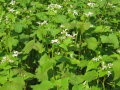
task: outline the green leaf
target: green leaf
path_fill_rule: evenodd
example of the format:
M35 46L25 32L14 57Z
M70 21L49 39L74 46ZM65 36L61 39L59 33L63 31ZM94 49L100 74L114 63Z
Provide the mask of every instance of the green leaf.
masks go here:
M91 60L91 62L90 60L87 66L87 70L85 71L88 71L92 69L97 69L100 63L101 62L95 62Z
M88 81L89 82L93 80L97 79L98 75L98 73L94 70L92 71L86 72L84 76L84 80Z
M81 33L83 33L87 30L89 29L91 24L88 22L77 22L76 25L77 28L81 30Z
M25 84L24 80L20 77L15 77L17 78L12 78L12 80L6 83L1 87L0 86L0 90L23 90Z
M40 66L36 69L36 77L40 80L38 81L48 80L48 73L47 75L48 70L52 69L54 64L55 64L55 60L53 59L48 59L50 58L46 55L48 54L44 54L40 59L39 62Z
M89 49L94 50L97 48L98 44L97 40L95 39L97 38L91 37L87 39L86 40L87 44Z
M35 43L35 42L36 41L32 40L28 42L25 46L22 51L26 54L27 54L32 50Z
M65 15L58 15L54 17L53 16L53 21L57 23L67 23L68 21Z
M92 85L91 90L100 90L102 89L97 86L93 86Z
M72 87L72 90L90 90L87 88L85 88L85 86L81 84L80 85L76 85Z
M101 77L103 77L108 74L108 72L104 70L101 70L101 68L98 72L98 76Z
M15 32L20 33L22 32L23 25L20 23L16 23L15 26Z
M40 53L44 52L45 49L44 48L43 44L39 42L36 42L33 47L33 49L34 49Z
M113 66L114 76L114 80L116 80L120 78L120 60L116 60L118 61L113 62Z
M9 49L11 51L14 45L15 47L18 43L18 40L13 38L14 37L12 37L7 38L6 36L6 39L4 43Z
M84 79L83 78L84 76L83 75L79 75L71 74L69 82L73 85L77 85L81 83L83 83Z
M63 79L56 80L54 83L55 86L57 86L57 89L60 90L68 90L69 83L68 82L69 78L61 78Z
M44 81L40 84L36 85L32 85L31 88L34 90L48 90L52 88L53 88L53 84L49 81Z
M43 20L47 20L48 19L46 13L44 12L39 12L41 13L37 13L36 15L39 19Z
M102 43L109 43L113 44L114 48L118 48L119 46L119 41L116 35L114 34L109 34L109 36L105 36L105 35L100 36Z

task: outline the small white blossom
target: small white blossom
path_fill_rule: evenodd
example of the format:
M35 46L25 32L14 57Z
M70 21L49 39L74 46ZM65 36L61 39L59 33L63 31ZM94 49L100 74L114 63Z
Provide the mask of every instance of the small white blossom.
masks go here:
M19 14L21 12L17 11L16 10L16 14Z
M94 25L90 25L90 27L94 27Z
M74 33L73 36L74 37L78 35Z
M108 63L108 68L110 68L114 65L112 63Z
M54 39L56 40L51 40L51 43L59 43L58 39Z
M87 5L91 7L93 7L97 4L93 3L88 3Z
M108 77L112 74L111 71L108 71Z
M13 60L12 60L5 56L4 58L3 56L3 60L2 58L1 63L8 62L13 63L15 61Z
M44 22L36 22L37 24L42 25L48 24L47 21L42 21Z
M13 63L14 61L15 60L10 60L9 58L8 62Z
M66 36L69 37L73 37L73 36L69 34L66 32Z
M74 54L70 54L70 57L73 58L74 56Z
M74 15L78 15L78 13L75 9L73 12Z
M63 6L56 4L50 4L49 6L48 4L48 9L59 9L63 7Z
M13 8L9 8L9 12L12 12L12 14L15 10Z
M117 51L120 55L120 49L119 49Z
M11 56L16 57L20 54L21 54L21 52L15 51L14 50L14 54Z
M102 62L102 70L103 70L107 69L107 65L106 67L105 62Z
M85 81L84 80L83 85L86 85L87 82Z
M89 12L84 14L88 17L93 15L93 13L91 12Z
M96 61L100 61L99 58L94 58L91 60Z
M73 8L73 5L70 5L71 8Z
M55 52L55 54L60 55L60 52Z
M61 25L60 28L65 28L65 26L63 25Z
M9 3L12 5L15 5L16 2L13 0Z

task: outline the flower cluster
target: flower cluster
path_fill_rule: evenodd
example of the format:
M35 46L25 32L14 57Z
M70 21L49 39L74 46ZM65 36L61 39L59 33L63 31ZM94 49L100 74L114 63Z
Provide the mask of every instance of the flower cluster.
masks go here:
M68 37L74 38L77 34L73 33L75 34L72 35L67 32L68 30L69 29L65 29L60 33L66 35L63 37L60 38L62 39L66 39L64 38Z
M12 5L15 5L16 2L13 0L9 3Z
M44 22L35 22L39 25L43 25L48 24L47 21L42 21Z
M5 56L5 57L2 58L1 63L7 62L12 63L15 61L13 60L12 60Z
M8 11L12 13L15 11L13 8L9 8Z
M63 7L63 6L56 4L50 4L49 6L48 4L48 9L53 9L51 10L58 9L59 9Z
M59 43L58 39L53 39L55 40L51 40L51 43Z
M73 10L73 11L69 9L68 12L69 13L73 13L73 15L78 15L78 12L75 10Z
M84 14L88 17L93 16L93 13L92 12L88 12Z
M91 7L93 7L97 4L93 3L88 3L87 5Z
M106 66L105 62L102 62L102 70L104 70L108 68L112 68L113 64L112 63L108 63Z
M11 56L15 57L19 56L18 55L22 53L23 52L14 51L14 54Z
M108 75L107 73L108 77L112 74L111 71L108 71Z
M91 60L95 61L99 61L103 58L100 56L96 57L95 57Z

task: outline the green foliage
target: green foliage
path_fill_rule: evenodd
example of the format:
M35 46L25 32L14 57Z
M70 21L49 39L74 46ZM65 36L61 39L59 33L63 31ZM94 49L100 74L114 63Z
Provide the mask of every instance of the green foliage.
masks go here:
M119 90L120 86L120 26L120 4L119 0L0 0L0 90L62 90Z

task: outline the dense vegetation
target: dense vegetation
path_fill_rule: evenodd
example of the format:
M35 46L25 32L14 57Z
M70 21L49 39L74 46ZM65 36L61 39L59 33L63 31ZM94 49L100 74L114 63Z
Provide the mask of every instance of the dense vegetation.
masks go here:
M0 0L0 90L120 90L120 0Z

